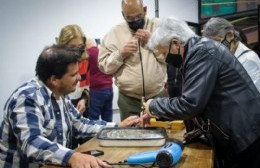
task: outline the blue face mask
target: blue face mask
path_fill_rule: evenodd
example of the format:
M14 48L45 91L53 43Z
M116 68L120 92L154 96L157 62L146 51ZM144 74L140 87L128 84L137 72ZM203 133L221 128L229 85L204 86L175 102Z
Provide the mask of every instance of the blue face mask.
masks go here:
M143 29L145 23L144 19L138 19L140 20L130 21L132 22L127 22L130 29L131 29L136 32L138 29Z

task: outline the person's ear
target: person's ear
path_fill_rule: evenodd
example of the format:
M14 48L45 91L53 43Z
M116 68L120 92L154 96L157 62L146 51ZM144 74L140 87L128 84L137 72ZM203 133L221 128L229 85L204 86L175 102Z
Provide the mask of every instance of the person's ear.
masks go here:
M226 35L226 39L230 42L234 39L235 35L234 37L234 31L231 30L227 32Z
M122 10L121 13L124 19L124 14Z
M180 47L180 41L176 39L173 39L172 42L172 46L173 44L174 48L179 49Z
M148 14L147 13L147 6L145 6L144 8L143 6L144 15Z
M57 87L59 84L60 80L55 77L57 76L53 75L52 75L49 80L52 86Z

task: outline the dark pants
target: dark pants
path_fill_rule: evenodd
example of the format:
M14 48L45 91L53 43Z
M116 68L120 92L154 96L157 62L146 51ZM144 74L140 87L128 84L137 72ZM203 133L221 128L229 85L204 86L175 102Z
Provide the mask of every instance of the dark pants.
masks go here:
M219 161L218 162L220 165L218 166L216 166L216 163L214 168L260 168L260 138L257 140L245 150L242 152L236 157L230 161L228 160L224 160L223 162ZM222 165L221 164L222 163L224 163L224 165ZM217 150L219 150L218 148ZM220 155L219 157L221 157Z
M92 120L99 120L100 115L101 117L101 119L108 122L112 122L113 112L112 108L113 96L113 89L111 88L107 89L97 90L91 90L90 88L90 100L89 115L89 119Z
M119 92L118 104L120 111L120 115L121 121L125 119L130 116L134 115L138 115L139 117L141 110L142 112L141 105L141 96L140 99L135 99L137 98L130 97ZM164 89L163 91L162 91L155 97L168 97L168 96Z

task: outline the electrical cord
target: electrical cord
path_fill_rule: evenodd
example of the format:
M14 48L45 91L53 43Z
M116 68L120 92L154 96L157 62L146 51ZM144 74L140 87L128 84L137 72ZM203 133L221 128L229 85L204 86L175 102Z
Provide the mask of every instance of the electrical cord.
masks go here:
M134 163L127 163L127 161L119 162L115 163L111 163L107 161L102 160L105 162L110 165L123 165L136 166L140 166L144 168L151 168L155 167L155 162L150 165L146 164Z
M143 92L143 96L145 99L145 83L144 76L143 63L141 49L140 45L140 41L138 40L139 55L140 57L141 68L142 78Z

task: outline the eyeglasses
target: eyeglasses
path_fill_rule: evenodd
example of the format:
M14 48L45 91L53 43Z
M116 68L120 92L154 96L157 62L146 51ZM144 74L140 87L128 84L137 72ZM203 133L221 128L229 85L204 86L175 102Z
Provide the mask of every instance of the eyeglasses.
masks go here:
M144 18L143 14L140 14L136 16L127 16L123 15L126 21L129 22L130 22L142 19Z
M77 48L81 50L85 50L86 46L86 44L82 43L84 44L74 45L75 44L68 45L71 47Z

